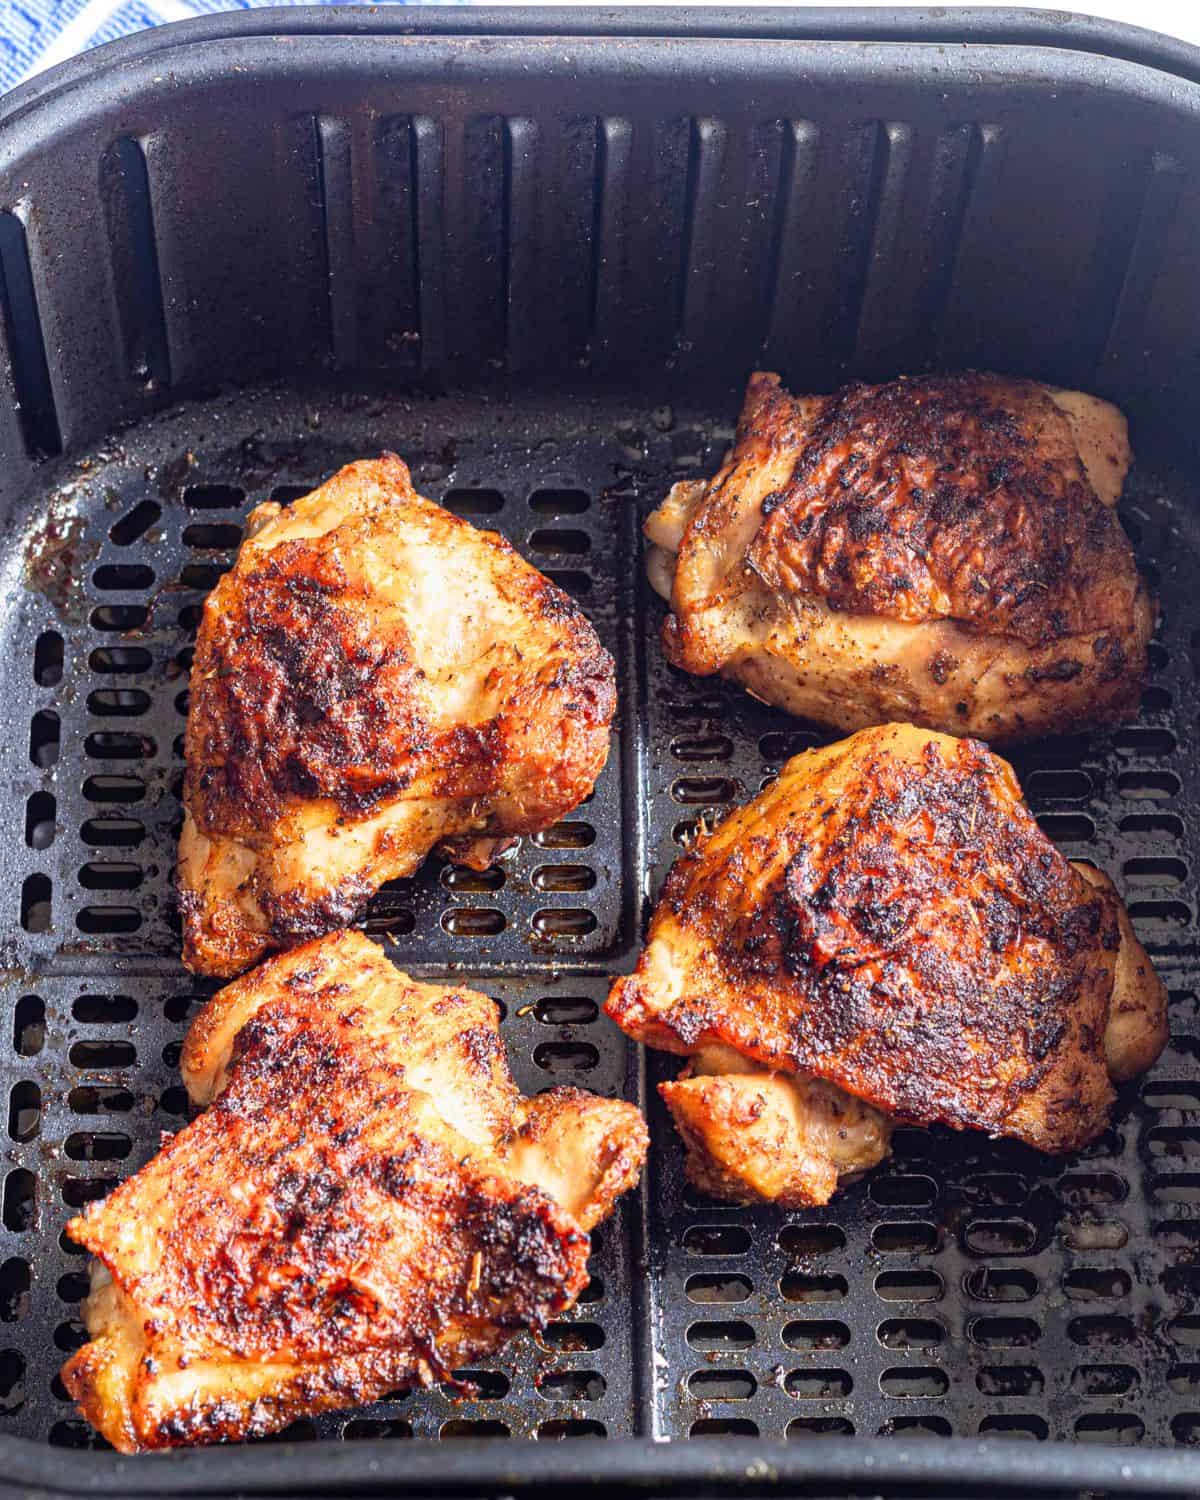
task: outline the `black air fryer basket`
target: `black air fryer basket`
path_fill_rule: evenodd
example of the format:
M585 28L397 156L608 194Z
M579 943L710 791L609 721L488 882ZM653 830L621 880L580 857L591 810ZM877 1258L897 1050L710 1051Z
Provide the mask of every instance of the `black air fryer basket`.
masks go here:
M113 1495L553 1492L1054 1495L1200 1493L1200 1188L1200 690L1200 55L1125 28L1012 13L320 10L217 16L100 49L0 102L0 569L0 884L4 900L0 1067L7 1106L0 1208L0 1493ZM138 1167L187 1116L177 1059L189 1019L213 988L183 972L171 888L191 647L204 595L231 560L250 504L303 492L345 461L386 449L405 456L423 493L504 534L581 603L618 659L621 703L612 757L590 802L483 876L432 862L373 901L367 925L413 973L468 975L506 1006L505 1033L524 1089L570 1081L646 1105L655 1140L643 1188L597 1236L593 1280L573 1314L476 1372L476 1395L404 1391L362 1410L299 1422L274 1443L122 1461L75 1414L55 1373L80 1340L86 1261L60 1234L68 1216ZM1055 1159L974 1134L899 1130L893 1160L820 1211L745 1210L707 1201L684 1184L679 1145L652 1086L677 1065L634 1048L599 1014L608 975L631 966L664 871L697 821L746 797L818 732L721 685L670 670L657 645L662 612L641 577L640 520L673 480L712 471L752 369L777 369L794 390L962 365L1022 373L1109 396L1129 414L1138 459L1121 512L1164 610L1139 719L1108 734L1041 742L1015 757L1025 792L1051 839L1112 873L1171 992L1172 1042L1154 1072L1124 1091L1110 1131L1079 1158Z

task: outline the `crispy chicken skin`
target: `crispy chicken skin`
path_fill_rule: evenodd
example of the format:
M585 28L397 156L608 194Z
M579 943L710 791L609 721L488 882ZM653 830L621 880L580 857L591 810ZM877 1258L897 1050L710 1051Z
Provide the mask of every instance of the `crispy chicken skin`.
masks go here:
M435 847L461 863L484 869L512 837L546 828L588 796L605 761L615 703L614 664L577 606L494 533L480 531L414 492L405 463L389 456L349 465L288 509L269 503L254 510L236 564L208 596L197 641L186 738L185 819L177 867L186 965L203 974L233 977L274 948L287 947L352 923L380 884L412 873Z
M830 396L791 397L772 374L752 375L732 450L712 481L679 483L646 523L650 582L671 604L662 639L670 662L696 675L725 674L765 701L846 731L899 719L953 733L1006 742L1119 721L1136 711L1155 614L1115 509L1131 458L1124 417L1106 401L1021 380L970 372L850 386Z
M349 931L293 949L218 993L198 1017L184 1045L183 1073L192 1101L210 1106L135 1176L68 1224L67 1233L99 1258L83 1313L92 1340L69 1359L62 1378L88 1420L122 1452L248 1437L276 1430L300 1415L374 1399L400 1386L437 1381L568 1308L587 1281L588 1232L637 1179L648 1140L635 1107L564 1088L523 1100L512 1083L492 1001L469 990L415 982L393 968L376 945Z
M894 723L790 759L776 782L691 845L668 876L635 972L614 982L606 1010L633 1038L693 1058L680 1080L660 1087L691 1150L689 1175L707 1191L735 1199L771 1198L793 1207L826 1202L841 1179L882 1159L893 1120L1006 1133L1052 1153L1076 1150L1103 1131L1114 1096L1112 1083L1150 1066L1166 1041L1165 994L1110 883L1099 872L1069 863L1050 844L1024 805L1012 768L980 743Z

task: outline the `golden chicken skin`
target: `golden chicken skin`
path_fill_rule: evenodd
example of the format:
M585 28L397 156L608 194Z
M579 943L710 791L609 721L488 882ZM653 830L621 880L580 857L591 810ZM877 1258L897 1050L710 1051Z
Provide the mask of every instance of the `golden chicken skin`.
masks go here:
M495 533L483 532L414 492L406 465L394 456L348 465L315 491L286 508L266 503L253 511L236 563L206 599L195 652L186 736L185 818L179 851L178 882L186 966L202 974L231 978L265 955L351 924L382 883L412 874L434 848L459 863L482 869L516 836L549 827L588 796L606 760L615 701L614 663L575 604Z
M67 1224L66 1234L94 1254L92 1287L81 1311L91 1339L68 1360L61 1377L86 1418L121 1452L245 1438L275 1431L299 1416L374 1400L399 1387L438 1381L569 1308L587 1282L588 1233L638 1179L648 1142L637 1108L563 1087L525 1100L511 1080L493 1001L468 989L411 981L361 934L347 932L292 949L216 994L197 1018L183 1046L183 1076L193 1103L209 1106L133 1177Z
M1149 1068L1166 1043L1166 995L1108 878L1089 867L1070 863L1050 844L1025 806L1012 768L980 743L894 723L792 758L772 785L694 842L669 872L636 970L612 986L607 1013L637 1041L690 1057L681 1077L660 1087L689 1149L688 1176L713 1196L798 1207L825 1203L842 1182L884 1159L894 1121L1010 1135L1048 1153L1076 1151L1106 1128L1117 1082Z
M766 702L845 731L898 720L1002 743L1117 722L1137 712L1155 612L1115 509L1131 459L1125 420L1115 406L1086 394L970 371L848 387L830 396L792 397L771 373L751 376L732 451L712 480L678 483L646 523L650 582L671 604L662 639L668 660L686 672L726 675Z

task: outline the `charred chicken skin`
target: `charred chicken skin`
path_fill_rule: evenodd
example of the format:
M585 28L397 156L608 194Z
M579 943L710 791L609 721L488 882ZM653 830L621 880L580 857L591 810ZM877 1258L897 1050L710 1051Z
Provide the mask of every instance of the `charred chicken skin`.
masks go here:
M67 1234L97 1257L83 1315L92 1340L68 1360L62 1379L89 1421L121 1452L249 1437L277 1430L298 1416L375 1399L398 1387L439 1380L570 1307L587 1281L588 1232L637 1179L647 1146L644 1123L634 1106L562 1088L525 1100L511 1079L493 1002L470 990L415 982L393 968L376 944L348 931L289 951L218 993L197 1018L184 1045L183 1074L192 1102L209 1106L136 1175L68 1224Z
M839 1183L884 1158L894 1120L1011 1135L1049 1153L1077 1150L1104 1130L1114 1097L1112 1084L1149 1068L1167 1040L1165 994L1109 881L1090 867L1071 864L1050 844L1024 805L1012 768L980 743L894 723L790 759L776 782L691 845L669 874L635 973L614 982L607 1011L633 1038L691 1058L680 1079L660 1087L688 1146L691 1179L714 1196L805 1206L827 1202Z
M497 535L480 530L414 493L406 465L393 456L351 464L287 509L269 503L254 510L236 564L208 596L197 638L186 739L185 819L177 868L187 966L220 978L238 974L267 953L351 924L381 883L413 873L433 848L464 864L483 869L514 836L547 828L589 795L607 756L615 693L613 662L577 606Z
M766 702L846 731L897 719L991 741L1013 741L1119 721L1137 711L1155 613L1115 509L1131 458L1125 421L1117 409L1093 396L971 371L848 387L830 396L792 397L772 374L752 375L732 450L713 480L677 484L646 524L650 581L671 605L662 640L670 662L691 673L727 675Z

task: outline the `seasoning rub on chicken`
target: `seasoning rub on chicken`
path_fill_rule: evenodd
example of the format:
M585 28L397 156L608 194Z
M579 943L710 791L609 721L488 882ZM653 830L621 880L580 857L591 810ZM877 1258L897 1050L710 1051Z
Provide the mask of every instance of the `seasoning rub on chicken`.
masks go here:
M515 836L547 828L589 795L607 755L616 692L612 660L575 604L494 533L483 532L414 493L407 467L395 456L350 465L286 509L267 503L254 510L236 564L207 598L197 641L186 737L185 818L177 867L186 965L200 973L230 978L266 954L353 923L380 884L412 873L435 847L456 862L483 869Z
M92 1340L68 1360L62 1379L89 1421L121 1452L249 1437L277 1430L298 1416L375 1399L401 1386L440 1380L570 1307L587 1282L588 1233L637 1180L648 1140L635 1107L562 1087L526 1100L510 1076L493 1002L468 989L415 982L393 968L376 944L348 932L296 948L219 992L198 1017L185 1043L181 1067L192 1102L209 1107L136 1175L68 1224L66 1233L97 1257L83 1315Z
M792 397L771 373L751 376L733 448L712 480L677 484L646 524L651 582L671 605L662 640L671 663L697 675L724 674L766 702L846 731L899 719L992 741L1013 741L1119 721L1137 712L1155 614L1115 509L1131 458L1124 417L1106 401L1024 380L970 372L850 386L830 396Z
M883 1159L895 1121L1011 1135L1049 1153L1077 1150L1105 1129L1117 1082L1149 1068L1166 1042L1166 996L1111 884L1096 869L1070 863L1050 844L1024 805L1012 768L979 743L893 723L790 759L776 782L693 844L671 869L634 974L614 982L607 1012L637 1040L691 1058L678 1080L660 1086L689 1149L689 1177L713 1196L802 1206L826 1203L841 1182Z

